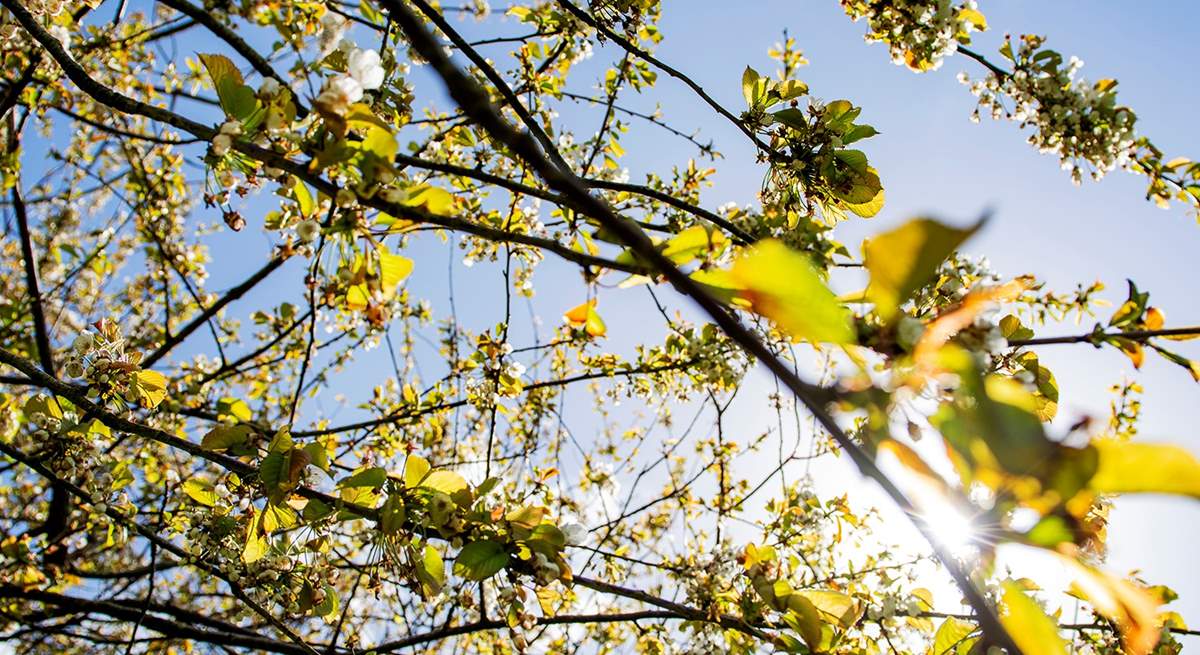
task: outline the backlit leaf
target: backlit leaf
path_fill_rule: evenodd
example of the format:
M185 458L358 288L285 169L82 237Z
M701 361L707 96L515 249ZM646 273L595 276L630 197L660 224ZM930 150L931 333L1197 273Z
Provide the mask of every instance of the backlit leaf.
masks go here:
M1067 655L1067 649L1057 630L1057 626L1034 601L1025 595L1018 583L1008 581L1004 582L1003 602L1004 613L1000 617L1005 628L1021 651L1027 655Z
M1100 493L1150 493L1182 495L1200 499L1200 462L1187 450L1179 446L1164 444L1134 443L1106 439L1093 442L1099 453L1099 467L1089 484L1090 489Z
M807 256L790 249L777 240L767 239L757 243L743 256L738 259L731 270L731 278L742 289L741 296L750 303L753 311L769 318L783 331L798 339L845 344L855 342L850 314L823 282Z
M945 655L956 651L959 645L978 629L975 624L953 617L948 617L939 627L934 636L933 642L929 651L929 655Z
M894 319L901 304L922 286L932 280L942 262L979 228L980 224L964 229L954 228L930 219L915 219L891 231L875 236L864 243L864 263L870 274L870 281L867 291L868 298L874 303L876 313L885 320Z
M500 571L508 564L509 556L502 544L488 540L482 540L465 545L456 558L454 567L456 573L470 580L480 581L491 577Z

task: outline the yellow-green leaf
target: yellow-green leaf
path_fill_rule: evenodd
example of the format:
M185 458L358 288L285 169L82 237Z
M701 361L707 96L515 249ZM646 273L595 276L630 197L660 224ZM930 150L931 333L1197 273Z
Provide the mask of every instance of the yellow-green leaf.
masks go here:
M1093 443L1099 453L1099 467L1089 484L1091 489L1100 493L1154 493L1182 495L1200 499L1200 462L1186 449L1175 445L1123 442L1112 440L1099 440Z
M509 560L509 556L502 544L488 540L484 540L467 544L460 552L455 561L455 572L470 580L479 581L489 578L497 573L505 567Z
M934 640L929 651L929 655L945 655L956 652L959 645L963 643L969 636L977 630L977 626L972 623L949 616L939 627L934 636Z
M219 499L214 491L214 486L209 482L193 478L183 482L182 489L191 499L198 503L207 507L213 507Z
M875 304L875 311L882 318L889 321L896 318L899 306L918 289L931 280L944 260L979 228L980 223L965 229L954 228L930 219L915 219L895 229L867 240L863 245L865 264L871 277L866 296Z
M409 454L406 460L403 477L405 486L409 488L416 487L425 477L431 469L430 463L424 458L415 454Z
M163 374L152 370L139 370L136 375L132 389L135 396L148 408L154 408L165 399L167 382Z
M424 478L420 484L421 487L440 491L452 496L458 492L468 489L469 485L461 475L455 472L447 470L438 470L430 473Z
M790 249L774 238L757 242L743 257L737 260L731 270L733 280L742 290L740 295L752 305L753 311L769 318L783 331L798 339L805 339L816 342L851 343L855 341L850 314L825 285L807 256Z
M378 251L380 270L380 284L385 297L389 296L394 294L397 286L413 271L413 260L400 255L391 254L386 247L380 247Z
M1021 651L1027 655L1067 655L1066 645L1058 634L1057 626L1034 601L1025 595L1018 583L1006 581L1004 585L1003 602L1004 612L1000 618L1003 625Z

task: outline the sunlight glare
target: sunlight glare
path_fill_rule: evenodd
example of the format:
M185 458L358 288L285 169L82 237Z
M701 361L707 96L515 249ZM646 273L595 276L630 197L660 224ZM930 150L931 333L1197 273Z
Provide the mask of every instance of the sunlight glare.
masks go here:
M929 528L932 536L955 555L960 557L969 553L979 536L978 530L972 517L947 503L941 503L942 507L932 508L927 508L920 517Z

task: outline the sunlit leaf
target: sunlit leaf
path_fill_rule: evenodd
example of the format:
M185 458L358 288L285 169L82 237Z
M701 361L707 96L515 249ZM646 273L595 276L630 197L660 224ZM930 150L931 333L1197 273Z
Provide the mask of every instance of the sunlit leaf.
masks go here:
M456 558L454 568L456 573L470 580L480 581L491 577L500 571L508 564L509 556L503 544L489 540L482 540L465 545Z
M453 471L445 470L437 470L431 472L424 478L420 484L421 487L440 491L449 495L453 495L460 491L469 489L469 485L461 475Z
M1185 448L1173 445L1126 442L1108 439L1092 442L1099 453L1099 467L1089 484L1090 488L1099 493L1150 493L1182 495L1200 499L1200 462Z
M400 255L391 254L386 247L380 247L377 251L380 269L380 284L386 298L394 295L397 287L403 280L407 278L413 269L413 260Z
M1067 648L1057 630L1057 626L1034 601L1027 596L1018 584L1007 580L1003 586L1003 604L1004 612L1000 618L1006 630L1023 653L1027 655L1067 655Z
M157 407L165 398L167 381L163 374L153 370L146 369L138 371L134 377L134 382L131 386L134 395L145 406L149 408Z
M915 219L895 229L868 239L863 245L864 263L870 274L867 296L875 305L875 312L886 321L894 319L901 304L922 286L932 280L942 262L979 229L980 223L965 229L955 228L930 219Z
M406 459L403 477L405 486L409 488L416 487L421 482L431 469L430 463L424 458L419 455L413 454L409 454Z
M855 342L850 314L825 285L808 258L772 238L757 243L735 262L731 272L732 279L741 289L740 296L750 303L753 311L769 318L783 331L798 339L845 344Z
M370 467L357 472L338 482L337 486L341 488L365 488L378 489L382 487L388 478L385 469L378 467Z
M606 335L607 331L606 325L596 309L597 300L592 299L567 311L564 315L564 319L572 326L578 328L583 328L588 335L594 337L602 337Z
M1158 615L1158 600L1149 592L1128 581L1082 563L1076 558L1061 552L1053 553L1063 563L1072 578L1071 593L1087 600L1098 613L1116 623L1120 631L1125 651L1131 655L1144 655L1150 653L1159 640Z
M219 498L214 491L214 486L210 483L206 481L193 478L184 481L182 485L182 489L186 495L196 502L207 507L214 507Z
M979 629L975 624L953 617L947 617L935 633L928 655L944 655L955 652L959 646L972 634Z

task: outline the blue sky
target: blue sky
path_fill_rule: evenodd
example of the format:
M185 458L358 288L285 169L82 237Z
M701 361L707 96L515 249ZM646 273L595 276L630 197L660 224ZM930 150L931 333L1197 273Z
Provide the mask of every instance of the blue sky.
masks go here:
M1200 324L1192 287L1200 228L1181 206L1165 212L1144 201L1142 179L1117 171L1101 182L1074 187L1053 157L1034 152L1014 123L967 121L975 100L954 78L960 69L979 77L981 69L963 56L950 57L941 70L919 76L890 63L885 46L863 43L864 23L850 23L835 0L759 0L735 3L724 0L664 0L663 42L657 54L689 74L725 106L741 111L740 76L746 64L765 72L775 68L766 53L786 27L812 63L799 73L817 98L846 98L864 107L861 119L882 132L863 145L887 188L887 207L873 220L854 219L839 228L840 238L854 250L861 239L916 215L932 215L963 224L990 207L996 213L985 231L967 244L965 251L987 255L1003 275L1033 273L1062 292L1100 278L1108 287L1105 298L1118 303L1124 296L1124 277L1133 278L1166 313L1168 326ZM1049 46L1084 59L1083 76L1119 78L1122 102L1137 111L1139 128L1170 155L1200 155L1200 135L1190 128L1200 94L1190 69L1200 51L1193 33L1200 14L1198 3L1043 2L1007 0L981 3L992 30L976 39L975 49L993 55L1005 31L1048 34ZM1172 584L1182 595L1175 608L1200 623L1200 572L1194 564L1192 543L1200 534L1200 504L1180 500L1140 498L1118 500L1110 531L1111 567L1119 571L1140 568L1151 581ZM718 163L715 187L704 192L704 206L753 202L763 172L741 134L719 120L683 86L664 76L650 95L625 97L622 104L647 112L658 103L675 126L713 140L726 158ZM502 282L487 265L466 269L435 239L417 239L406 254L418 261L408 287L445 311L451 263L460 319L475 330L494 323L502 313ZM1180 369L1151 356L1137 377L1145 386L1142 438L1181 443L1200 453L1200 388ZM1107 413L1108 387L1133 371L1124 356L1083 346L1054 346L1039 350L1043 363L1054 371L1063 393L1060 415L1068 422L1086 413L1103 418ZM530 310L517 303L514 342L519 346L532 340L529 311L539 315L548 333L563 310L581 301L586 287L572 269L551 263L537 278L538 294ZM214 236L211 290L228 287L259 266L271 243L251 212L247 232ZM656 128L636 123L623 143L630 154L622 161L636 182L648 171L664 171L696 154L692 146ZM641 315L652 308L644 291L607 292L600 298L613 349L658 337L643 332ZM353 413L337 407L333 393L361 399L392 370L385 357L368 357L308 406L306 416ZM242 316L260 303L300 298L302 272L291 264L233 309ZM614 51L601 49L569 89L586 94ZM567 104L561 113L584 134L598 123L599 114ZM202 330L189 343L190 352L213 350ZM510 34L528 31L511 20L487 30ZM204 41L184 39L179 56L209 47ZM1084 332L1092 325L1047 328L1046 334ZM265 209L272 198L265 192L250 206ZM203 221L220 221L216 212L199 211ZM469 35L480 31L471 22L457 23ZM848 290L856 281L849 276L834 281ZM588 427L580 404L576 429ZM1180 347L1181 351L1200 357L1196 348Z

